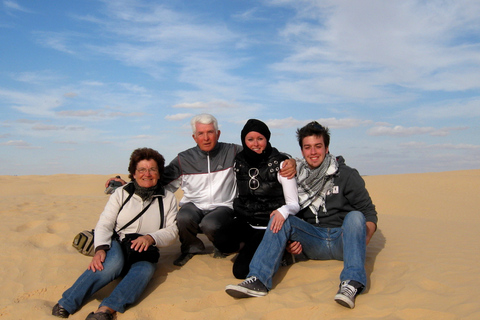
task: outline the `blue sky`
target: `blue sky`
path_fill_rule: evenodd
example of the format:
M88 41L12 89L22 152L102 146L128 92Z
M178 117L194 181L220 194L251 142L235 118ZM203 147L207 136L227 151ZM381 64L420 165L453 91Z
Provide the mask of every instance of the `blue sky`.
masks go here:
M480 168L480 1L383 1L244 0L100 1L48 1L2 0L0 11L0 175L16 175L69 173L80 174L106 174L127 172L128 158L134 148L147 146L159 150L169 163L178 152L194 146L189 121L193 115L204 112L215 114L220 123L221 141L240 143L240 131L247 119L256 118L266 121L272 132L271 145L296 157L302 156L295 137L296 129L315 119L332 130L330 153L344 156L348 164L366 175L432 172Z

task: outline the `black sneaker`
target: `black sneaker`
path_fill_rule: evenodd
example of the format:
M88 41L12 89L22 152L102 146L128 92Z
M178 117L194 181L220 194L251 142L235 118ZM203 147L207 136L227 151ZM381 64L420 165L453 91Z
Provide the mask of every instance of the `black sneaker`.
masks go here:
M58 303L53 307L52 311L52 315L53 315L60 318L68 318L70 314L70 313L59 304Z
M341 282L340 287L334 299L338 303L343 306L354 309L355 305L355 299L358 294L362 291L364 286L360 283L356 281L352 280L349 280Z
M261 297L267 295L268 291L264 284L255 276L251 276L239 284L237 285L227 285L225 291L231 296L235 298Z
M182 266L186 264L189 260L193 258L194 254L190 253L183 253L172 263L177 266Z
M228 254L226 254L220 251L219 249L215 248L214 249L213 258L218 259L224 259L228 257Z

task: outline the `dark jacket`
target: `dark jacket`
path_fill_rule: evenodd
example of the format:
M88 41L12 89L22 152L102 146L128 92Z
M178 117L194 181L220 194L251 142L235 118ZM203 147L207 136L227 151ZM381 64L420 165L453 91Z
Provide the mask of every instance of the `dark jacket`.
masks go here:
M242 151L237 155L234 169L237 182L238 196L234 201L233 207L237 218L244 219L250 224L254 226L267 226L269 221L271 212L277 209L285 204L282 186L278 181L278 173L280 169L280 163L288 158L286 155L279 153L277 149L272 148L272 152L268 159L261 162L257 169L259 174L254 177L260 183L258 188L254 190L250 187L252 176L251 167L246 161Z
M359 211L363 213L367 221L377 224L377 213L367 190L363 179L360 175L357 170L346 165L343 157L339 156L337 159L339 166L338 172L334 175L334 186L331 192L328 193L325 200L327 213L324 213L321 208L318 217L319 223L316 225L315 215L308 207L299 212L297 216L314 225L326 228L332 228L341 227L345 216L351 211Z

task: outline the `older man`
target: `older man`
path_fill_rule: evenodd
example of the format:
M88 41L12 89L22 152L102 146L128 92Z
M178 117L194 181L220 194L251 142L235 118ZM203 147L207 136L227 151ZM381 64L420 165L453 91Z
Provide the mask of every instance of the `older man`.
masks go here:
M170 191L176 191L180 186L185 194L179 203L181 207L177 216L177 221L181 244L181 255L173 263L178 266L182 266L196 254L203 252L205 248L204 244L197 236L198 232L202 231L220 252L231 252L236 248L230 248L228 230L233 220L233 211L232 204L236 194L236 186L233 165L236 154L242 150L241 146L233 144L218 142L220 132L216 118L208 114L200 114L191 119L192 136L197 145L178 154L165 169L162 181Z
M344 268L340 276L340 286L334 300L345 307L354 308L356 295L361 293L367 284L365 266L366 247L376 229L377 213L366 188L364 181L356 170L346 166L343 157L336 158L329 153L330 136L328 128L322 126L316 122L312 122L297 131L297 137L302 151L303 159L297 163L297 180L301 210L296 216L289 216L279 233L272 233L269 227L249 266L250 271L246 280L238 285L228 285L225 292L236 298L265 296L272 287L272 279L280 265L285 248L293 254L303 253L307 258L321 260L344 260Z

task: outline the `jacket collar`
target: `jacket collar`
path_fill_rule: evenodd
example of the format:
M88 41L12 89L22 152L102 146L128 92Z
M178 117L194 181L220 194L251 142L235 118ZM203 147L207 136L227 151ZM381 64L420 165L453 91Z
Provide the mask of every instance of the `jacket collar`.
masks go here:
M156 196L165 196L165 188L159 183L157 183L157 187L155 193L153 194L154 198ZM125 184L124 190L129 194L133 194L135 191L135 186L133 182L129 182L126 186Z
M219 152L220 146L221 143L217 141L216 145L214 147L211 151L208 151L208 152L201 149L200 148L197 143L196 147L197 151L202 154L206 156L211 155L209 156L214 156Z

